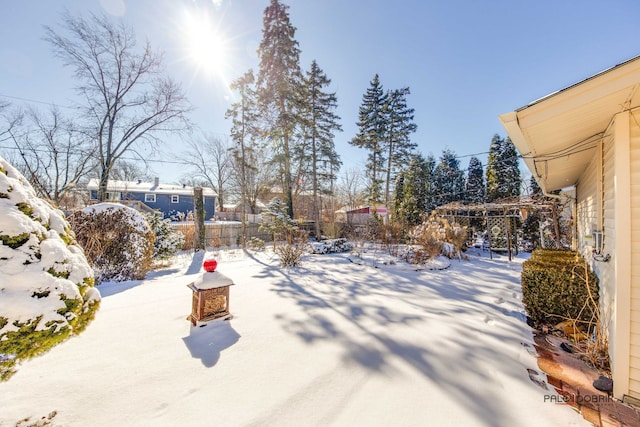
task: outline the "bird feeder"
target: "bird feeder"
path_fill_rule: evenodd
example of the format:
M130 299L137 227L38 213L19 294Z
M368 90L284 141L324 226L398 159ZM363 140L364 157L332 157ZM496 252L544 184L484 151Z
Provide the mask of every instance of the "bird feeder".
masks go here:
M190 320L193 326L204 326L208 322L213 320L222 319L226 320L232 317L229 311L229 287L234 285L233 280L214 269L218 262L211 260L207 260L204 264L208 264L206 269L211 270L211 266L215 265L212 271L207 271L201 274L201 276L193 282L187 285L192 291L192 312L188 319Z

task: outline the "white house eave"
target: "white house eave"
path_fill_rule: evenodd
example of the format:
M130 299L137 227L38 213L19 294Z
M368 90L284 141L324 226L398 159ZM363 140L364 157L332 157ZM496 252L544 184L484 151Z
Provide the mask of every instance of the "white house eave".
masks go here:
M630 60L595 75L587 79L538 100L512 112L500 115L499 118L532 174L545 192L552 191L576 184L592 158L598 143L604 136L614 116L621 111L635 107L640 103L640 56Z

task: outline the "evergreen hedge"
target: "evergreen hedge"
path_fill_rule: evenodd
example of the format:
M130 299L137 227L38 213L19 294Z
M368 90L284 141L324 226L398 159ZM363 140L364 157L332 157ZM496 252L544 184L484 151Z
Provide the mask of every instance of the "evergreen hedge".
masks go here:
M100 294L94 287L94 276L83 251L77 242L63 213L38 197L29 182L12 166L0 157L0 381L5 381L14 374L18 363L47 351L70 336L82 332L93 318L100 304Z
M523 302L528 316L535 325L546 324L554 324L567 319L573 319L588 322L593 322L597 321L598 287L598 280L594 273L587 267L583 258L575 251L537 249L532 252L531 258L523 263L522 282ZM594 301L588 301L590 293ZM587 287L587 276L590 291Z

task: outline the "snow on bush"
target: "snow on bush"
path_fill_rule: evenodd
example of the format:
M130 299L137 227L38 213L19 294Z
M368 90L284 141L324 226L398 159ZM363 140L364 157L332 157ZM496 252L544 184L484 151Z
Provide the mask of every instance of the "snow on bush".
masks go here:
M439 255L443 255L450 259L454 257L462 258L462 253L467 237L467 231L466 227L460 227L457 223L450 224L447 219L433 215L421 224L413 228L410 232L411 242L415 245L419 245L422 250L414 252L416 256L413 262L420 263L423 259L427 259L435 257Z
M0 157L0 264L0 380L7 380L14 372L16 363L46 351L72 334L81 332L93 317L99 305L100 294L94 287L93 273L82 250L78 245L64 214L37 197L32 187L16 169Z
M78 240L83 247L95 274L96 282L111 281L142 280L151 268L154 249L155 236L150 226L142 213L123 205L114 203L100 203L75 212L71 217L71 223Z
M330 239L317 242L310 242L308 245L308 249L310 253L315 254L322 254L339 253L348 252L354 249L354 245L345 238L340 238L336 239Z
M153 248L153 260L165 261L171 258L185 243L185 236L180 232L175 230L171 225L171 220L167 219L163 219L163 214L160 212L155 212L146 215L146 218L155 236L155 240Z
M256 237L252 237L247 240L247 247L252 250L257 251L261 251L265 249L265 244L264 240L261 239Z

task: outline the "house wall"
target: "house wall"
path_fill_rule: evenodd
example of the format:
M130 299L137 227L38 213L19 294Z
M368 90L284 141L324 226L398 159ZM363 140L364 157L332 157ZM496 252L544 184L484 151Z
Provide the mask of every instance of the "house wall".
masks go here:
M151 193L123 192L121 196L123 200L136 200L141 202L153 209L159 210L164 214L164 218L169 218L180 214L181 213L186 216L189 212L193 212L194 208L194 200L193 195L179 195L179 203L171 203L172 194ZM205 219L209 219L214 217L216 213L215 209L216 197L204 196ZM145 194L156 194L156 202L145 202ZM91 190L90 195L93 200L97 200L97 190Z
M179 203L171 203L172 194L160 194L156 193L156 202L145 202L145 194L154 194L152 193L126 193L122 198L138 200L142 202L153 209L157 209L163 212L165 218L172 217L180 214L181 213L186 216L189 212L193 212L194 208L194 200L193 195L179 195ZM215 197L204 196L205 219L212 218L215 214Z
M630 374L629 395L640 399L640 127L638 123L640 119L640 109L630 112L629 122L630 134L630 179L631 195L630 199L631 209L631 285L630 313L631 321L630 327L631 331L630 346Z
M617 115L600 146L596 149L593 158L576 186L577 227L578 249L584 256L599 279L601 313L604 327L608 337L610 358L614 383L614 396L621 399L626 393L640 399L640 129L628 111ZM593 257L593 231L602 231L604 239L602 255L610 255L610 261L604 262L601 257Z

